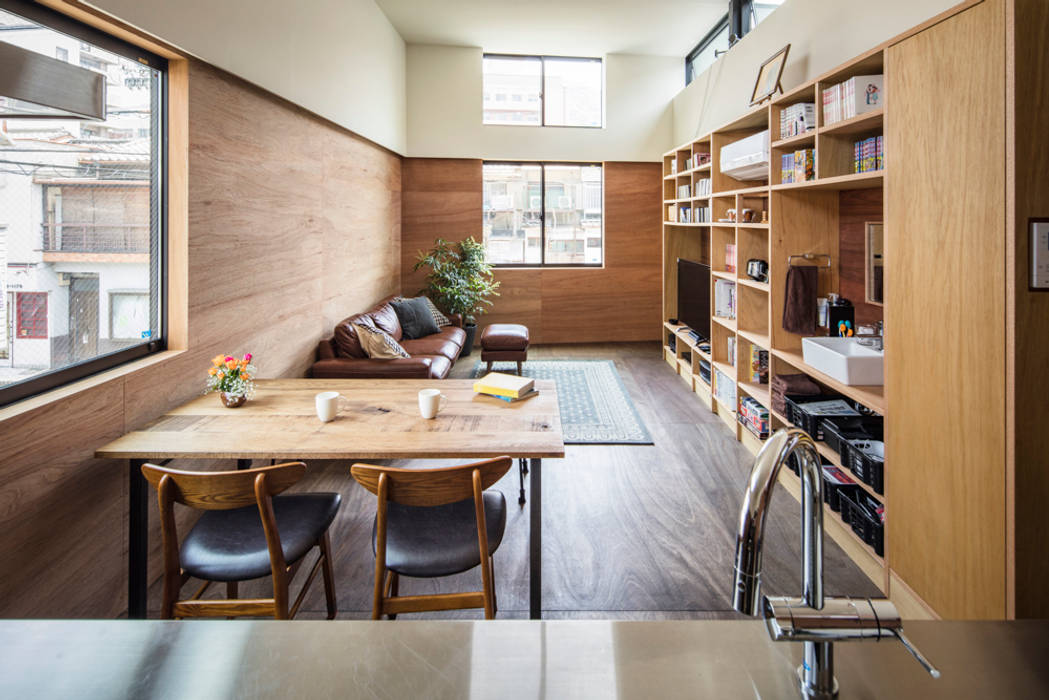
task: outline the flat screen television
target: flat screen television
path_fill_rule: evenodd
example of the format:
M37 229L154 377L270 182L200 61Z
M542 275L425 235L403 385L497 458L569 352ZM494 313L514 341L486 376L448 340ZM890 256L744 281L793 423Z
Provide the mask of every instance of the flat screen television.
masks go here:
M678 258L677 263L678 284L677 288L678 292L677 305L679 322L689 327L698 333L703 340L710 340L710 318L711 314L710 301L710 266L699 262Z

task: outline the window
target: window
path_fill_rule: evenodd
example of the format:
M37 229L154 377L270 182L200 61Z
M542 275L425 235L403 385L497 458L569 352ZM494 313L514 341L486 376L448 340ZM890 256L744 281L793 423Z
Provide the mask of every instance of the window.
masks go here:
M72 59L88 69L130 78L122 82L106 81L107 118L99 123L72 119L7 119L0 147L0 185L0 298L10 294L11 314L0 314L0 406L164 348L164 224L166 217L163 184L164 105L166 61L27 0L0 0L0 40L59 59ZM18 25L20 31L4 31Z
M517 56L486 54L483 59L483 123L546 126L592 127L599 128L603 126L603 64L601 59L587 58L538 56ZM488 98L494 94L494 101Z
M538 163L508 163L486 162L483 167L483 236L489 262L497 266L600 266L603 261L603 169L600 164Z
M46 339L48 335L48 307L47 292L21 292L16 294L17 322L15 333L18 339Z
M785 1L783 0L728 0L727 13L719 19L692 51L685 58L686 84L691 83L693 79L712 65L719 56L727 52L737 41L748 33Z

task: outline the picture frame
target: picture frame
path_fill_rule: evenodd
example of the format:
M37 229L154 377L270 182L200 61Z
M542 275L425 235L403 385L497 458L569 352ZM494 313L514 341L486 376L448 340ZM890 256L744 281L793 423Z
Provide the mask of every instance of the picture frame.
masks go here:
M751 96L750 106L754 106L771 98L777 92L783 92L780 83L783 70L791 45L787 44L761 64Z

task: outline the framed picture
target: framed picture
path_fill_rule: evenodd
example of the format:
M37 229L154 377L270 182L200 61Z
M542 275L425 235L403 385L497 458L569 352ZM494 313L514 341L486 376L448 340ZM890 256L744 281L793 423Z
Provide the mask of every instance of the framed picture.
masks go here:
M770 57L761 65L752 94L750 105L752 106L771 98L780 89L780 81L784 65L790 49L790 44L787 45Z

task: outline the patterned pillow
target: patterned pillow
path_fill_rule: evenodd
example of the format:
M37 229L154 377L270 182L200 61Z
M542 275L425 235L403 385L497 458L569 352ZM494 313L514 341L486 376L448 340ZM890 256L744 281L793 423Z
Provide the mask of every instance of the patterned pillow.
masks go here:
M376 327L360 324L353 324L360 343L369 358L374 359L388 359L409 358L410 356L398 342L386 332Z
M452 325L450 319L438 309L434 303L428 297L422 296L421 298L425 300L434 321L439 328L442 327ZM402 296L401 296L394 299L398 301L408 299Z

